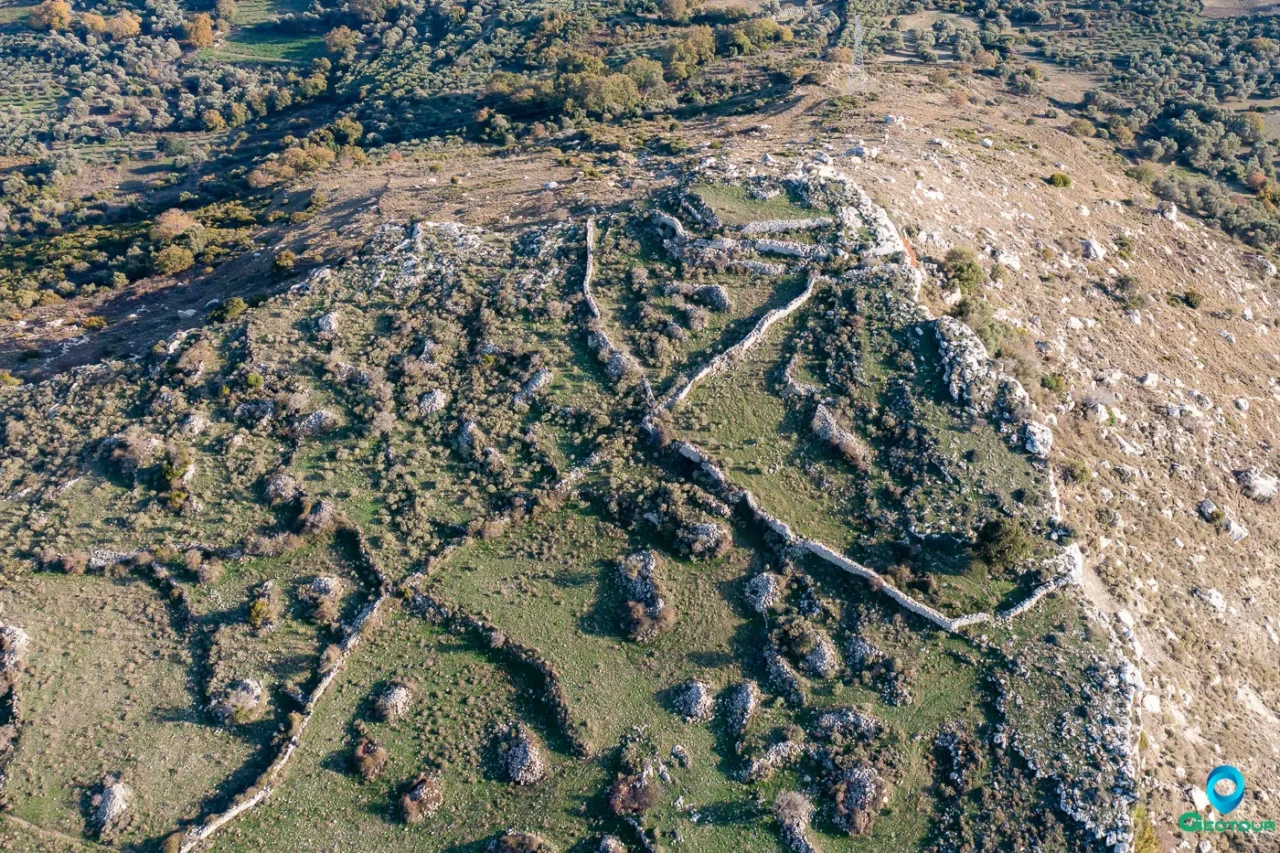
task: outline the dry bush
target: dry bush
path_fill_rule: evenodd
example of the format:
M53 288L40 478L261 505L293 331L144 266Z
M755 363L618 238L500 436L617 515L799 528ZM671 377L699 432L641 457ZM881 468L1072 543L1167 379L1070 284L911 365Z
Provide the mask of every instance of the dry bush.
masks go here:
M365 781L371 780L382 774L386 767L389 756L388 752L385 748L368 737L362 737L356 742L351 758L352 770L362 777Z
M283 606L280 593L273 582L267 581L254 590L249 606L247 622L255 631L264 631L269 629L277 623L283 612Z
M652 808L657 804L662 792L662 788L659 782L649 774L642 774L623 776L616 781L609 792L609 805L614 814L621 816L642 814Z
M496 853L555 853L556 849L552 844L536 834L513 830L508 830L492 844L490 849Z
M84 575L87 569L88 559L86 552L76 550L60 556L60 567L64 573L71 575Z

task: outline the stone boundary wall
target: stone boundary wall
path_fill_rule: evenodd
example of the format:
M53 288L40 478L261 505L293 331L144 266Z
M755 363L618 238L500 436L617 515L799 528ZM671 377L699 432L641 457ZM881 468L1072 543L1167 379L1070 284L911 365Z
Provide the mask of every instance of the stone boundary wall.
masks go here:
M770 311L763 316L752 330L737 343L713 358L705 365L677 391L662 402L658 407L658 411L668 411L685 399L695 386L705 380L725 371L740 357L759 342L773 325L789 316L803 306L811 297L818 283L828 280L812 272L809 277L804 291L785 306Z
M369 551L361 530L344 521L336 532L347 532L355 537L361 558L370 574L379 580L379 588L374 599L367 603L348 627L343 637L338 643L339 655L331 668L323 674L311 692L293 733L281 747L276 757L267 768L243 794L243 798L222 812L208 817L204 822L186 831L178 853L190 853L210 838L221 828L261 803L271 794L301 743L302 738L314 715L316 706L338 675L388 598L385 576Z
M544 698L554 714L562 737L568 742L576 756L586 758L592 755L590 745L580 734L569 709L569 702L559 674L553 665L543 658L538 649L512 639L496 626L484 619L468 613L458 606L445 601L429 592L415 592L413 599L414 608L430 620L435 620L451 634L469 636L473 639L487 642L491 648L537 671L543 679L545 692Z
M601 345L600 349L608 353L610 361L616 360L623 365L636 364L635 359L625 350L619 347L610 339L604 326L604 319L590 287L594 280L596 263L595 256L596 229L594 218L588 218L585 227L586 258L583 279L583 295L592 319L600 329L594 333ZM646 399L651 406L655 398L648 378L641 371L639 380ZM667 217L673 220L680 229L679 233L683 233L683 227L672 217Z
M781 220L766 220L747 223L740 228L741 233L750 235L784 233L798 231L818 230L834 226L837 222L836 218L823 216L810 218Z

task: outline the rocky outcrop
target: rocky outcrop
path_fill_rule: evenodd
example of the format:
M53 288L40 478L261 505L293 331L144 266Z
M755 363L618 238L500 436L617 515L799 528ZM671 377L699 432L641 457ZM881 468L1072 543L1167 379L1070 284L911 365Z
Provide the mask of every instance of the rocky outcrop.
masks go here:
M864 442L851 432L840 426L834 414L825 404L819 403L811 420L811 428L818 439L827 443L858 470L866 470L871 458L871 452Z
M745 782L758 782L768 780L779 770L786 768L806 755L808 750L802 741L784 740L771 745L759 756L750 761L744 775Z
M747 583L744 591L747 604L754 611L761 614L765 614L781 600L785 587L785 581L783 576L768 572L764 572L751 578Z
M774 813L779 825L781 837L785 847L791 853L820 853L810 840L808 835L814 810L812 803L802 793L791 791L784 791L777 796L774 805Z
M949 316L943 316L936 321L935 327L944 373L944 379L953 400L978 412L987 412L994 405L996 390L996 377L990 366L990 360L985 345L967 325Z
M443 410L447 404L448 396L444 390L437 388L422 395L419 399L417 408L420 416L425 417L435 414Z
M97 790L92 795L90 805L90 821L94 832L101 837L108 835L124 821L129 810L133 796L132 790L122 782L118 775L113 774L104 778Z
M393 722L405 716L408 712L412 703L412 693L405 684L398 682L391 682L377 697L374 702L374 712L377 719L384 722Z
M535 396L552 382L554 374L549 368L541 368L534 373L522 386L515 396L513 401L517 404L528 405Z
M25 659L30 647L30 637L24 629L15 625L7 624L0 624L0 675L10 675L18 671Z
M845 742L868 742L878 737L881 730L880 724L872 715L849 708L840 708L823 713L817 720L814 731L816 737L826 740L839 740Z
M243 679L233 683L219 694L217 698L210 704L210 713L223 726L240 725L255 721L264 714L266 706L266 698L264 689L258 681L250 679Z
M744 732L754 717L760 701L760 691L754 680L735 685L728 690L724 697L724 703L726 718L730 730L740 735Z
M424 774L413 780L400 798L399 804L402 818L409 824L417 824L435 815L443 804L444 792L441 780L434 775Z
M620 584L626 600L623 624L629 636L637 642L649 642L674 624L675 616L673 609L663 595L657 554L650 549L629 556L620 562L619 570Z

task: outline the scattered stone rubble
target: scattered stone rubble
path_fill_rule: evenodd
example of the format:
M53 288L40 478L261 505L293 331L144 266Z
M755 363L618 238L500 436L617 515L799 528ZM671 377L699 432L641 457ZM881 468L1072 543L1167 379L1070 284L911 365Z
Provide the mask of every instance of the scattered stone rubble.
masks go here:
M744 732L754 717L760 701L760 690L754 681L747 681L735 685L728 690L725 696L725 706L727 721L731 730L739 734Z
M627 614L625 621L630 637L637 642L649 642L674 622L674 613L662 594L658 557L655 551L647 550L630 555L620 562L620 583L627 600Z
M504 777L510 783L523 786L535 784L547 776L548 766L540 748L534 740L531 732L522 723L512 723L499 732L500 761Z
M401 813L406 823L416 824L435 815L443 804L444 798L443 786L439 778L433 775L423 774L415 779L401 797L400 802Z
M836 786L836 804L835 821L840 828L852 835L863 835L870 829L877 814L888 802L888 787L882 778L870 764L861 763L843 772Z
M217 721L224 726L237 725L253 721L260 717L265 707L266 701L265 692L260 682L250 679L243 679L233 683L220 694L210 705L210 712Z
M385 722L392 722L406 716L412 704L412 694L408 686L399 682L391 682L374 701L374 711L378 720Z
M707 721L711 719L714 713L715 703L711 688L705 683L697 680L693 680L679 688L674 698L674 706L677 712L686 722Z

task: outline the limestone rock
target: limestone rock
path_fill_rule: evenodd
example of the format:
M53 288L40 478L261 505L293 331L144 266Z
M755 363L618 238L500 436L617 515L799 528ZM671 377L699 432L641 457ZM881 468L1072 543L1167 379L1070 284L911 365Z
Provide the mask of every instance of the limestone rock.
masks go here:
M769 572L765 572L754 576L745 586L745 596L748 606L753 610L763 615L781 599L785 582L782 576Z
M729 725L732 730L740 734L747 728L754 716L759 704L760 694L759 689L754 680L737 684L728 691L725 698L725 707Z
M406 685L398 682L393 682L375 699L374 708L375 714L379 720L386 722L394 721L403 717L408 711L412 703L412 693Z
M547 764L540 748L535 742L531 733L523 724L515 723L506 727L500 734L504 751L500 760L505 779L514 784L524 786L534 784L545 778L548 772Z
M1052 431L1045 425L1030 422L1024 425L1024 447L1028 453L1041 458L1047 458L1051 451L1053 439Z
M680 688L674 699L674 706L677 712L687 722L711 720L714 712L714 700L711 689L706 683L694 679Z
M1261 469L1255 467L1234 472L1235 479L1247 496L1256 502L1268 503L1274 500L1280 490L1280 480L1275 476L1264 473Z
M425 393L419 398L418 405L418 409L419 415L425 417L441 411L445 408L448 400L448 395L441 389L437 388L429 392Z

